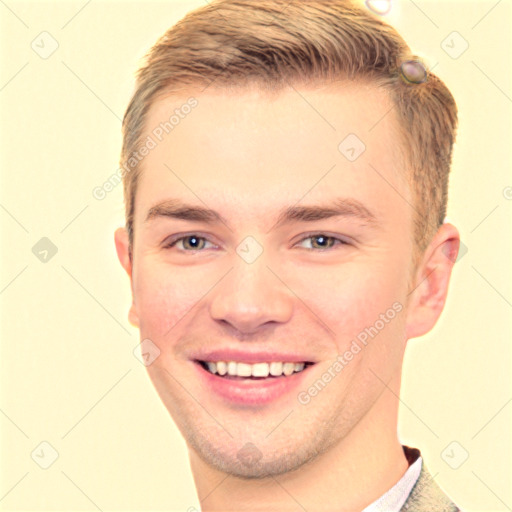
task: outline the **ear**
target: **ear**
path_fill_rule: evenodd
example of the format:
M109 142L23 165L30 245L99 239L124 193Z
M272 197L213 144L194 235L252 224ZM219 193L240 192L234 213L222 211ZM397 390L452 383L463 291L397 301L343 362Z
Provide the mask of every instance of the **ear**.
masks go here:
M406 329L407 339L424 335L434 327L443 309L446 300L449 282L453 266L456 261L460 245L460 236L458 230L452 225L445 222L439 229L426 250L415 273L415 278L411 287L407 310Z
M115 232L115 243L118 259L130 278L130 283L132 294L132 303L128 315L129 322L134 326L138 328L139 326L139 320L134 299L133 292L132 265L132 259L130 251L128 234L125 228L118 228Z

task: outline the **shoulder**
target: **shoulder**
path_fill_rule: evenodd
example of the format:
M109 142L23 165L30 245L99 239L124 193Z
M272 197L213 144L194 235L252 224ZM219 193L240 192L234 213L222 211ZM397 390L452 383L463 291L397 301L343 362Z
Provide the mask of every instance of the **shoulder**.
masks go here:
M402 507L400 512L460 512L460 510L441 489L430 474L424 464L422 464L421 472L407 499ZM410 454L419 455L419 450L404 447L404 451L410 450Z

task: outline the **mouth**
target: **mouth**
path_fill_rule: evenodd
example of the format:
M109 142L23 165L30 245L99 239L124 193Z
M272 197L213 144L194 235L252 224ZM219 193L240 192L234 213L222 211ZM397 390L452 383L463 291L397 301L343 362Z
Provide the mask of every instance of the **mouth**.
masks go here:
M298 392L305 377L316 363L309 361L275 361L251 363L240 361L209 361L194 359L193 363L199 373L203 387L207 393L213 393L232 404L250 406L264 405L273 402L290 395L292 391Z
M228 379L237 380L244 379L259 380L269 378L273 378L288 377L295 373L303 372L308 367L315 363L304 361L306 362L262 362L253 364L249 363L230 361L199 361L198 359L197 363L201 365L203 369L214 375Z

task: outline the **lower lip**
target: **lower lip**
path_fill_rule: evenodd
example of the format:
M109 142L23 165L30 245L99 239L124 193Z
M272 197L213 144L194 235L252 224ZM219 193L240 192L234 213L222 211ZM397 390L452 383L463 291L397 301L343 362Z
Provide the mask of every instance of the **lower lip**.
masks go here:
M223 398L233 403L252 406L259 405L263 405L275 401L297 389L310 369L313 365L307 366L303 371L294 373L290 376L272 377L261 379L243 379L237 380L224 378L216 374L213 374L206 370L198 363L194 361L194 365L202 378L206 388L214 392Z

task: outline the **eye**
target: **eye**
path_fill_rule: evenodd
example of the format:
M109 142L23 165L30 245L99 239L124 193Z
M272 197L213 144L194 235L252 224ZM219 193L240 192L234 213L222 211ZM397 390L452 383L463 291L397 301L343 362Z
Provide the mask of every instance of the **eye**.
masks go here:
M187 252L194 251L200 251L205 248L205 243L210 243L206 238L199 236L195 234L191 234L170 241L164 244L164 248L170 248L174 247L179 244L181 247L177 246L179 250Z
M179 251L186 252L191 252L195 251L200 252L204 249L209 249L206 244L210 244L212 248L216 246L204 237L195 234L191 234L172 239L163 245L164 249L168 249L176 247ZM316 233L302 239L299 243L303 243L310 240L309 247L302 247L308 250L315 250L326 251L338 245L350 245L348 242L340 238L327 235L324 233Z
M313 249L327 250L337 245L349 245L349 243L342 239L324 234L325 233L317 233L302 239L300 243L311 239L314 243L310 244L313 247L306 247L307 250L315 250Z

